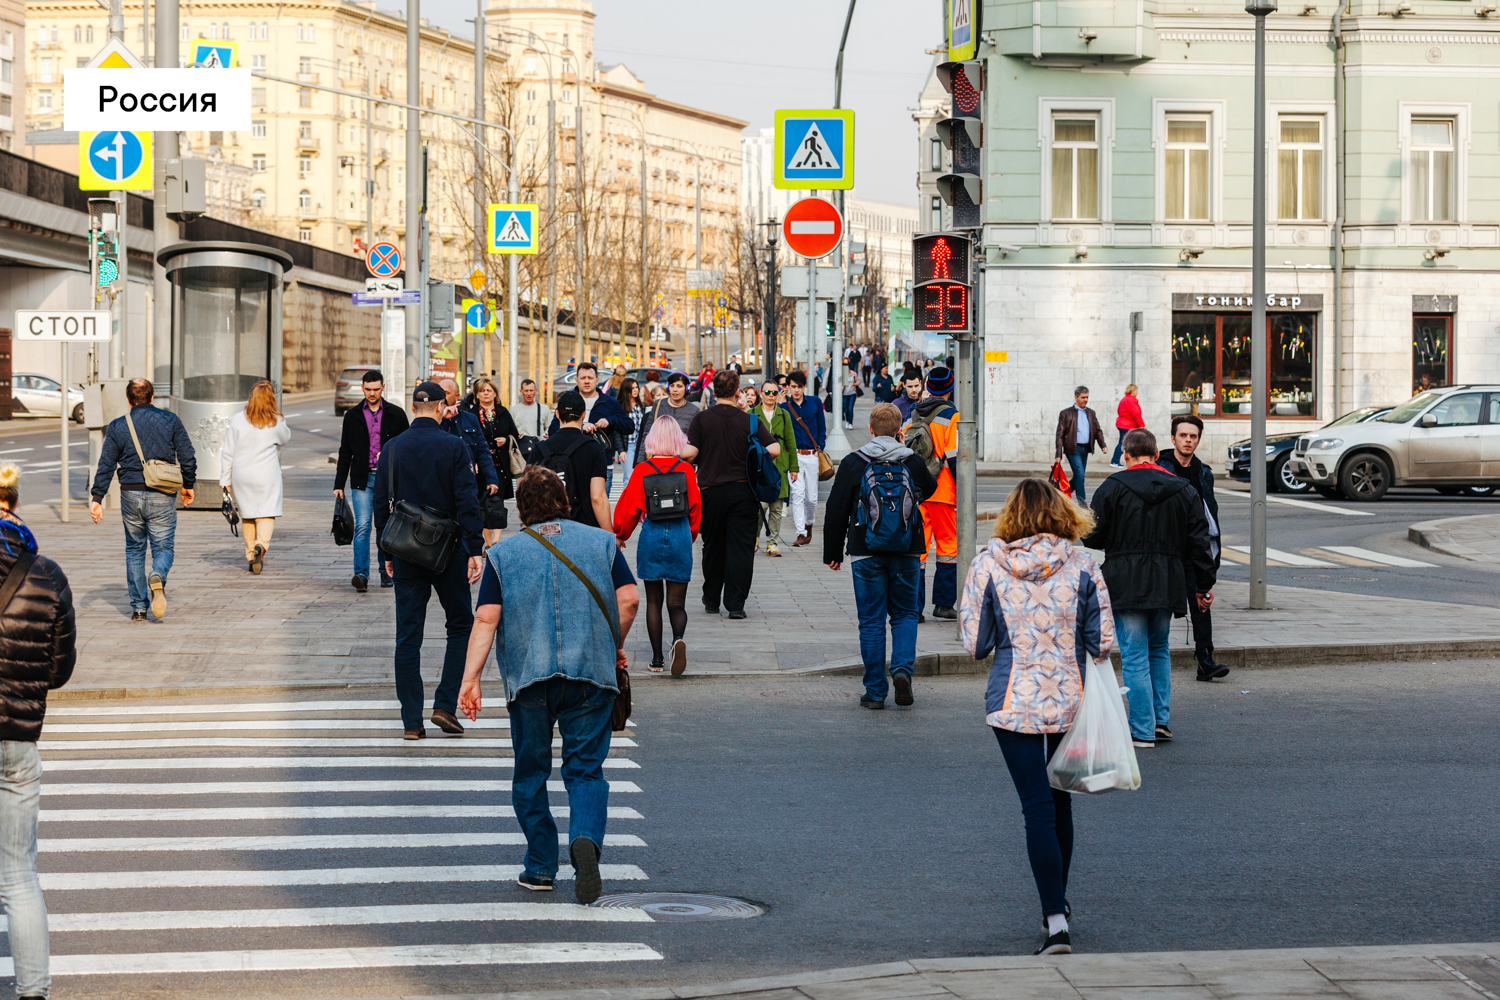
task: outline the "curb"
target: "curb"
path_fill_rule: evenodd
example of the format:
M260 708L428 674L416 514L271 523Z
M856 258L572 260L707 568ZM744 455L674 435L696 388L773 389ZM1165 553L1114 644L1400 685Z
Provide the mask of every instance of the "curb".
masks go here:
M1457 523L1483 517L1493 517L1493 515L1470 515L1468 516L1439 519L1411 525L1408 529L1408 540L1432 551L1469 561L1491 563L1500 562L1500 558L1472 548L1454 539L1449 529Z

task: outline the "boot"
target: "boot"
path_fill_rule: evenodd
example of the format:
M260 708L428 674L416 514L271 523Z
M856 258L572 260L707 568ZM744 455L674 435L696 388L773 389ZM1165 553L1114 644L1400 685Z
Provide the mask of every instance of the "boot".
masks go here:
M1227 676L1229 669L1227 665L1215 662L1213 656L1213 651L1211 647L1199 647L1196 652L1197 668L1197 680L1207 682Z

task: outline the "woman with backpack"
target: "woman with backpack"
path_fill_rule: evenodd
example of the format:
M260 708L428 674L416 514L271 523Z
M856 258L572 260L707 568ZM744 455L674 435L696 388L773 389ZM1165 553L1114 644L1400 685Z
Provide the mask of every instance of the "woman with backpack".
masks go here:
M645 460L637 464L615 507L614 531L622 549L639 523L642 528L637 548L637 574L647 593L646 624L652 649L651 672L658 673L665 669L662 641L662 611L664 602L671 622L673 640L670 665L671 676L681 676L686 666L687 649L684 638L687 624L685 601L693 566L693 542L698 536L701 520L700 497L695 468L680 456L689 444L676 420L656 420L644 441Z

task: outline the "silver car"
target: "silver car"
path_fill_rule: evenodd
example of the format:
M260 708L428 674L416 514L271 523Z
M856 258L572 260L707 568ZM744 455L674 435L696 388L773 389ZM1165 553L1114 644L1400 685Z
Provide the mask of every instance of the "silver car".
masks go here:
M1488 495L1500 486L1500 385L1462 385L1424 391L1385 413L1360 423L1322 428L1298 439L1288 464L1295 473L1324 495L1367 501L1379 500L1393 486L1429 487L1448 494Z
M378 367L374 365L350 366L342 370L336 382L334 406L335 414L341 414L350 409L358 406L364 402L362 383L365 372Z

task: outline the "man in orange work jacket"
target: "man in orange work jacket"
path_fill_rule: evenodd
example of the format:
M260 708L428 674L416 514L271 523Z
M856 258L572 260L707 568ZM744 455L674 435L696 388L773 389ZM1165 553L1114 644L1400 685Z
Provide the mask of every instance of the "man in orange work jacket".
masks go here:
M928 396L912 406L910 415L903 429L903 441L926 459L925 448L912 443L929 436L932 444L928 466L940 463L936 476L938 489L921 506L928 551L936 541L937 561L932 590L933 616L940 619L956 620L957 587L956 480L957 438L959 414L951 402L954 381L952 370L944 366L933 367L926 380ZM925 606L927 553L924 549L918 595L919 612Z

